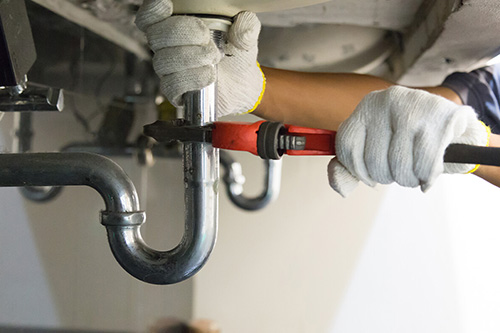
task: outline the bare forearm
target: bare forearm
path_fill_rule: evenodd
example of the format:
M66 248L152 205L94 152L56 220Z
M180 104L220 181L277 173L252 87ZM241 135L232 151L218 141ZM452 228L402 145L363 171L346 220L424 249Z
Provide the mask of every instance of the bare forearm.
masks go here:
M385 89L395 84L374 76L347 73L309 73L289 71L269 68L263 68L267 81L267 87L261 104L254 114L266 119L302 126L334 130L351 114L364 96L372 91ZM457 102L459 98L450 89L439 87L422 88Z
M254 113L262 118L303 126L335 130L352 112L361 99L369 92L387 88L393 84L381 79L371 76L352 74L315 73L306 73L263 68L267 81L267 87L261 105Z

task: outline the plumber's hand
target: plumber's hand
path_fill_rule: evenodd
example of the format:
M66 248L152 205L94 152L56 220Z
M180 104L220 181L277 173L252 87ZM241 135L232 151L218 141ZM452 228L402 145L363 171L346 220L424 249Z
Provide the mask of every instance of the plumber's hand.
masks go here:
M260 102L265 88L265 78L257 62L258 48L257 44L261 26L259 21L255 14L250 12L241 12L234 18L234 22L229 31L227 41L223 48L224 57L211 39L209 30L201 19L191 16L172 16L172 4L170 0L145 0L137 14L136 25L146 34L150 46L154 53L153 64L155 70L161 81L161 90L173 105L179 106L183 104L182 95L189 91L198 90L214 82L218 77L218 96L217 115L221 116L236 113L246 113L254 110Z
M363 99L349 118L342 123L337 134L336 143L337 156L329 163L328 172L331 187L344 197L355 188L359 180L373 187L376 183L387 184L395 182L406 187L420 187L424 192L441 173L467 173L474 169L475 165L443 163L444 151L450 143L461 143L482 146L487 145L489 138L489 129L478 120L473 109L467 106L460 106L442 97L418 90L395 86L388 89L370 93Z

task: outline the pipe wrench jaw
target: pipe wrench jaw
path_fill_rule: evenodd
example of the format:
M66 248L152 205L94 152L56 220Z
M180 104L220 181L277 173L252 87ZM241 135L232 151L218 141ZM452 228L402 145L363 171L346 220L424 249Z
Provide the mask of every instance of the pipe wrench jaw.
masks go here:
M212 124L202 126L190 125L190 123L183 119L174 119L176 120L164 121L159 120L149 125L145 125L143 133L147 136L154 138L158 143L170 143L178 141L183 143L194 142L212 143L212 133L214 125Z
M335 155L335 136L336 132L325 130L288 125L277 122L261 121L254 123L228 122L216 122L203 126L194 126L182 119L177 119L172 121L158 121L144 127L144 134L153 138L161 143L167 143L175 141L186 142L204 142L211 143L216 148L249 152L262 158L277 160L281 158L284 154L301 156L320 155Z

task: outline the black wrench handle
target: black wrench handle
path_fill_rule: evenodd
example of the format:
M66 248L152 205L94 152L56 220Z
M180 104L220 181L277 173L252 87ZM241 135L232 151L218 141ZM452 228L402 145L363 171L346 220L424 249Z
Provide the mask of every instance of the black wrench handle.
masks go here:
M496 166L500 166L500 148L479 146L475 146L463 144L450 144L447 148L445 152L444 158L444 162L455 163L476 164Z

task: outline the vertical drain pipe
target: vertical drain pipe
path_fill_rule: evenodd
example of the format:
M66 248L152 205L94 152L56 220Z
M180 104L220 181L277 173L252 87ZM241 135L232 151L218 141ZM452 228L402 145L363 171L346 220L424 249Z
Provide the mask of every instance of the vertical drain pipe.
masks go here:
M137 278L148 283L159 284L169 284L179 282L192 276L204 265L212 251L216 241L218 217L219 151L209 143L185 143L183 153L185 196L185 231L180 244L172 250L164 252L154 251L147 246L142 239L139 230L139 225L133 225L103 214L102 224L107 227L109 244L115 257L124 269ZM202 126L216 121L216 82L201 90L187 93L184 97L184 105L185 119L192 125ZM220 48L231 21L225 19L212 18L204 20L211 30L215 42Z

